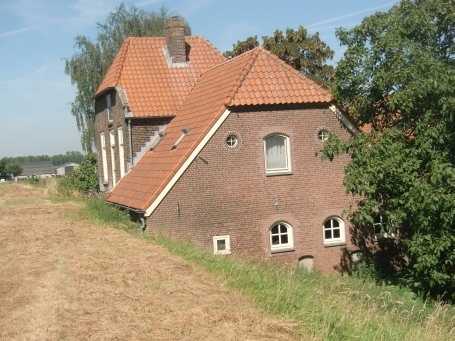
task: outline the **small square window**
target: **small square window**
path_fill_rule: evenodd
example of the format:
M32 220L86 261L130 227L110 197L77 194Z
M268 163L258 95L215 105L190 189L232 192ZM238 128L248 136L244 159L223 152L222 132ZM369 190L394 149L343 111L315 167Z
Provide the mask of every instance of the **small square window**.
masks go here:
M397 231L390 226L387 216L384 214L378 214L374 219L374 224L375 240L377 240L387 238L395 238Z
M215 254L230 254L230 239L229 235L225 235L227 236L217 236L213 237L214 253Z

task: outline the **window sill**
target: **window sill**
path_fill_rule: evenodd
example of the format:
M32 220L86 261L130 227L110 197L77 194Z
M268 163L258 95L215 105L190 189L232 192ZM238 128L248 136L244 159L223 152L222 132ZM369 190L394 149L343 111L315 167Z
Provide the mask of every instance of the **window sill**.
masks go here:
M292 171L275 171L277 172L269 171L271 172L266 172L266 177L273 176L287 175L291 175L293 174Z
M227 255L231 254L231 251L229 250L227 251L220 251L213 253L216 255Z
M289 248L273 249L271 250L271 254L280 253L288 252L292 252L296 250L295 249L294 247L287 247Z
M345 242L334 242L332 243L328 243L324 244L324 248L334 247L339 246L345 246L348 244Z

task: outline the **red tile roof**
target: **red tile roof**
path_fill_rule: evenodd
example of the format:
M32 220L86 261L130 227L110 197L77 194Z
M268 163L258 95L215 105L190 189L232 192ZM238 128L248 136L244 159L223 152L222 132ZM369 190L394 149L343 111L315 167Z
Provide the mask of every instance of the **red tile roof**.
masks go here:
M114 61L105 76L96 93L95 97L108 89L120 86L125 89L130 109L133 117L175 115L181 105L201 74L211 68L225 61L225 57L204 37L193 36L184 38L189 47L188 60L188 67L168 67L164 54L163 49L166 44L164 37L133 37L127 38L121 47Z
M128 174L116 185L108 199L110 202L140 210L147 210L159 195L222 115L227 107L246 105L312 103L328 103L332 101L332 96L324 89L296 71L265 49L258 47L239 56L223 63L202 74L199 80L180 109L177 116L169 124L166 128L166 135L155 149L146 153L134 166ZM184 126L191 129L175 150L171 148L181 135Z

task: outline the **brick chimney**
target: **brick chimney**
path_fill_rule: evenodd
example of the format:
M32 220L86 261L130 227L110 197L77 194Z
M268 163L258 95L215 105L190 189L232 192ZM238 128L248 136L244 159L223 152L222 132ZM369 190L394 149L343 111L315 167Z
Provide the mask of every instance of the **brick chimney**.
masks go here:
M165 36L167 48L169 55L172 59L172 63L181 63L186 62L186 51L184 33L184 28L185 26L178 16L173 16L167 23L165 29Z

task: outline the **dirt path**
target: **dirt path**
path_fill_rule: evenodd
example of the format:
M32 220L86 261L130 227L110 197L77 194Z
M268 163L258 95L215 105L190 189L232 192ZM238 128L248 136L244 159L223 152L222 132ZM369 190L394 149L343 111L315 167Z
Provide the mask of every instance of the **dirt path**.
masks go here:
M292 340L292 329L289 323L265 316L253 307L248 298L233 292L192 264L170 254L162 248L129 236L125 233L111 228L96 226L64 217L69 212L75 212L80 208L73 202L54 204L44 198L42 191L27 186L12 184L0 184L0 340Z

